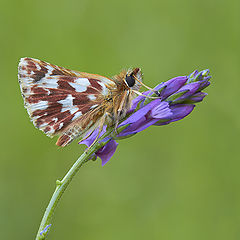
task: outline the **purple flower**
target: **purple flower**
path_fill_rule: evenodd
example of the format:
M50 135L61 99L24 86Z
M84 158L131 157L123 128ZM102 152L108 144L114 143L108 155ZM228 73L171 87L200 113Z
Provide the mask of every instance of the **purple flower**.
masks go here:
M165 125L183 118L190 114L195 107L194 103L201 102L207 94L201 91L210 84L209 79L212 77L208 76L210 70L204 70L199 73L197 70L188 76L183 76L177 77L157 85L154 89L158 91L157 94L150 91L142 92L146 97L142 96L139 96L133 100L132 107L128 114L128 118L119 125L118 129L124 129L116 136L109 136L102 141L110 140L105 146L95 153L95 156L101 157L102 165L106 164L115 152L118 144L114 140L129 137L147 128L152 125ZM95 130L90 137L79 143L90 146L91 144L97 136L99 130ZM101 137L106 131L106 126L100 135ZM158 98L152 99L148 97L159 97Z
M115 152L118 145L118 144L115 140L111 139L109 142L95 153L94 154L92 157L92 158L96 157L100 157L102 161L102 165L104 165L108 162ZM96 129L88 138L80 142L80 144L84 144L88 146L88 147L93 143L97 136L99 131L99 129ZM106 131L106 127L105 125L102 132L101 132L99 137L101 137ZM109 139L109 138L105 138L104 141L110 140Z

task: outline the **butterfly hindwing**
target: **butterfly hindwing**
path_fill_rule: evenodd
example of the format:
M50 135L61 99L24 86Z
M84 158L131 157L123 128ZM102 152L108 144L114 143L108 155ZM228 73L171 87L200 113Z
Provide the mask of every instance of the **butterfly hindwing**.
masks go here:
M110 79L98 75L78 72L63 68L38 60L30 58L24 58L20 60L19 67L19 80L24 101L29 114L35 126L46 133L48 136L52 136L56 134L60 134L64 133L65 129L70 129L72 124L77 121L79 122L79 126L81 127L81 123L80 119L84 118L101 105L103 98L109 93L109 87L113 86L114 82Z

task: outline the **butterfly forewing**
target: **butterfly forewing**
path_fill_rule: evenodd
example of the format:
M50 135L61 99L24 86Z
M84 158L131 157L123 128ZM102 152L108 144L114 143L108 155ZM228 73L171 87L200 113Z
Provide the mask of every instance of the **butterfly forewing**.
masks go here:
M115 83L110 79L97 75L74 71L57 66L38 60L30 58L24 58L20 60L19 67L19 80L24 101L29 114L35 126L46 133L48 136L52 136L56 134L64 134L65 131L72 132L74 136L81 135L80 131L88 126L92 115L94 121L96 121L98 117L95 110L100 107L103 100L109 93L109 89L114 88ZM62 136L60 145L64 146L65 145L73 139L66 139L66 136ZM86 125L81 127L82 122ZM78 126L76 128L76 122L78 122ZM74 133L74 131L78 131L78 133ZM78 121L83 119L84 121Z

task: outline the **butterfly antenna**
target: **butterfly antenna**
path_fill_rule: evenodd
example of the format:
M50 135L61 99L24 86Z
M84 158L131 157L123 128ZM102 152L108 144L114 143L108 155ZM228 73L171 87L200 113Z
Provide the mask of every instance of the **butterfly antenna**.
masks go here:
M137 81L143 86L149 90L153 92L159 96L160 96L159 92L158 91L151 88L146 85L142 82L135 76L133 76L135 79ZM144 94L144 96L145 96L145 95Z
M137 94L146 98L154 99L158 99L161 97L157 96L159 97L153 97L145 95L138 91L134 90L132 90L133 92ZM159 95L158 92L157 94ZM154 92L156 92L155 90Z

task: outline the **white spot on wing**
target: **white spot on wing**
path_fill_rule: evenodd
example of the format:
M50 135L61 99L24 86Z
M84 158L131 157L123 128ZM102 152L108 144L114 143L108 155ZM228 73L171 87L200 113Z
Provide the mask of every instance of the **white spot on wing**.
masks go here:
M47 95L51 95L49 94L51 93L49 89L45 88L44 89L46 92L47 90Z
M41 129L42 129L48 125L48 123L43 123L38 127Z
M58 129L61 129L63 126L64 125L62 121L59 125Z
M86 91L88 86L90 86L90 83L88 79L86 78L78 78L76 79L75 79L73 83L71 82L68 83L77 91L75 92L84 92Z
M73 118L71 119L74 120L82 115L82 112L80 111L75 113Z
M42 86L41 85L46 88L58 88L58 79L56 79L49 77L51 78L43 78L39 81L38 82L38 86Z
M73 107L73 100L74 98L70 93L65 99L57 101L58 103L62 104L62 112L66 111L67 110L68 110ZM65 110L63 109L66 108Z
M53 127L51 126L50 125L50 130L46 133L49 134L53 134L55 131Z
M40 110L44 110L48 108L48 101L39 101L38 103L30 104L29 104L31 111Z
M98 80L98 84L102 86L102 94L104 95L108 95L109 91L108 93L108 89L105 85L105 84L99 81Z
M35 65L38 71L42 70L41 69L41 66L39 64L35 63Z
M94 94L90 94L89 96L88 94L88 98L93 101L94 100L96 100L96 98Z
M77 78L77 80L76 78L74 82L80 85L85 86L89 86L90 84L89 80L86 78Z
M58 120L58 118L53 118L52 121L54 121L56 123Z
M62 106L61 112L70 111L70 114L73 114L77 112L78 110L79 112L79 108L78 107L73 105L73 101L74 97L70 94L65 98L66 99L60 100L57 102L63 105Z
M52 72L54 69L52 66L48 65L44 66L48 69L48 71L45 76L46 77L50 76L52 73Z
M74 107L70 109L70 113L73 114L80 109L78 107Z
M75 90L77 92L82 93L80 92L84 92L88 89L87 88L86 86L77 85L79 84L69 82L69 86L70 84Z
M58 83L59 79L58 78L50 77L46 77L42 78L37 82L37 86L40 87L44 88L44 90L48 90L45 88L50 88L57 89L59 87ZM20 79L24 82L25 87L26 86L30 86L35 84L34 82L33 84L33 79L27 75L24 77Z

